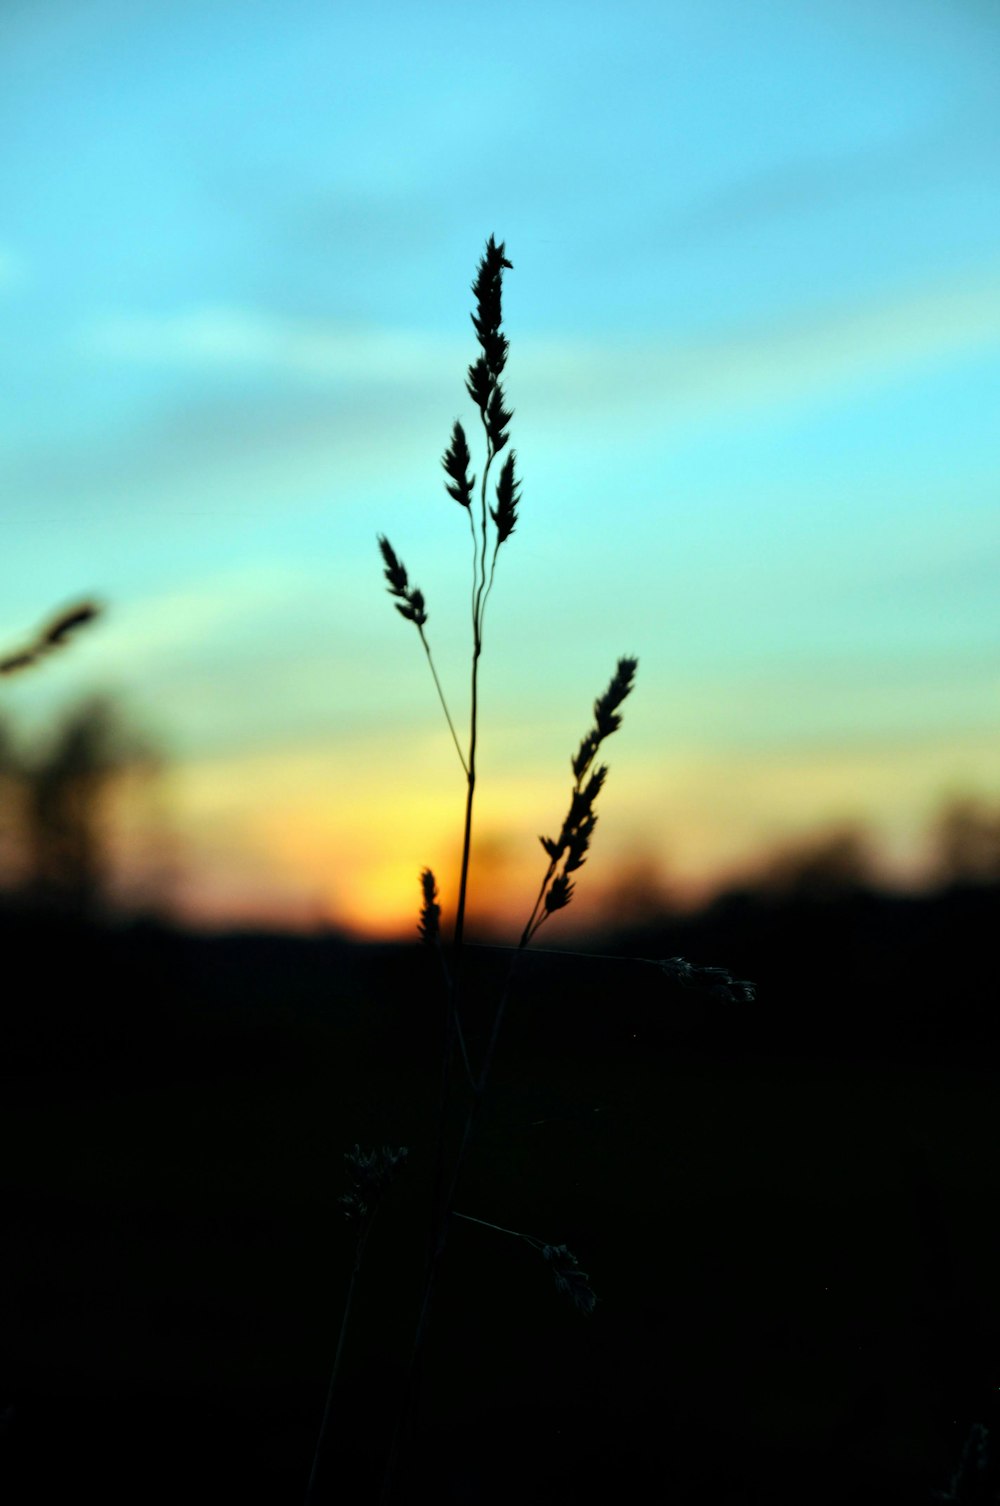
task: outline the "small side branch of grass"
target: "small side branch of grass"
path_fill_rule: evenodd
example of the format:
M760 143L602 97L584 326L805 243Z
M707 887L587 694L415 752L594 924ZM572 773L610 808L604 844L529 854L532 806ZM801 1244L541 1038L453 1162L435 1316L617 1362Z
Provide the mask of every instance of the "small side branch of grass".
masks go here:
M588 1273L580 1270L577 1259L565 1245L555 1245L526 1234L454 1211L451 1216L507 1235L525 1242L542 1254L544 1259L549 1262L558 1290L572 1301L577 1310L588 1314L593 1312L597 1299L589 1284Z
M328 1443L346 1338L356 1290L370 1233L382 1198L405 1164L408 1154L407 1147L392 1148L385 1146L378 1150L363 1153L358 1145L344 1156L350 1190L339 1198L345 1217L356 1231L355 1252L326 1399L305 1497L305 1506L316 1506L323 1459Z

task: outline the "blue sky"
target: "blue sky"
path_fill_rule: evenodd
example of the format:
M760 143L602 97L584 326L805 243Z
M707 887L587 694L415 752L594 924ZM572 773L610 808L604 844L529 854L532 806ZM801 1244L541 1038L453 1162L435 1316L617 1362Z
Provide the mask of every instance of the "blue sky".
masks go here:
M523 490L521 521L501 560L487 628L481 835L495 892L516 911L544 828L561 820L569 758L619 653L639 654L638 685L612 754L600 834L606 868L649 861L694 887L739 870L764 845L849 819L872 822L900 870L916 863L921 832L939 801L962 789L997 796L1000 342L1000 11L975 0L893 3L508 4L501 13L452 4L8 3L0 14L0 457L5 587L0 627L11 644L56 606L92 592L108 603L107 621L37 675L4 686L11 720L31 731L88 690L112 690L165 744L191 914L340 915L373 929L405 922L420 865L452 866L463 793L422 654L384 595L374 535L386 532L429 600L431 641L458 717L465 719L467 539L437 464L456 416L472 427L463 374L474 353L469 284L487 234L507 241L508 390Z

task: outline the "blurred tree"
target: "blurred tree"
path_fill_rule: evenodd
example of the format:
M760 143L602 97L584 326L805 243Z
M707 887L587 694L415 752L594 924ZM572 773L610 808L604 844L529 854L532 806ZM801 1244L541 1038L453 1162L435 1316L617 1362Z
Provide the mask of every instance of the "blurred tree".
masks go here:
M93 919L105 906L112 874L111 820L113 800L125 780L137 774L147 777L160 771L161 760L147 740L128 727L111 700L96 696L72 710L55 730L47 746L35 755L18 754L9 736L0 731L0 776L11 795L6 822L8 843L7 872L13 871L14 884L32 905Z
M5 892L17 887L23 882L24 870L22 833L23 766L7 722L0 722L0 884Z
M940 882L947 884L966 883L1000 883L1000 807L990 807L984 800L969 796L953 800L942 809L933 826L931 840L934 870Z
M620 864L600 893L600 918L608 924L633 926L651 924L673 914L677 908L677 895L665 874L661 860L651 852L638 852Z
M878 882L878 861L870 834L862 826L847 824L781 848L769 855L758 875L755 888L786 897L821 899L874 888Z

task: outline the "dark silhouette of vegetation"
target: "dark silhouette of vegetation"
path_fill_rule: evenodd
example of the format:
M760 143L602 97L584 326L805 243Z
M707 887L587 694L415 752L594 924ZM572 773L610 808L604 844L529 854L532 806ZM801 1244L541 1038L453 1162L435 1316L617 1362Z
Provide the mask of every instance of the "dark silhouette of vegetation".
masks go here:
M955 884L986 884L1000 882L1000 806L992 806L983 799L964 797L948 803L939 814L932 836L935 871L943 882Z
M83 626L96 620L101 614L102 608L93 602L87 601L65 610L53 618L48 625L40 630L31 641L21 648L0 658L0 675L10 675L19 673L38 664L47 656L63 647Z
M115 796L125 780L138 776L148 778L160 771L162 760L148 739L131 728L122 712L106 697L93 697L67 712L42 745L23 752L7 727L0 728L0 774L5 792L8 895L38 909L95 919L107 908L114 871L112 852L112 813Z
M872 839L862 826L845 825L785 846L769 854L755 879L755 886L763 892L819 900L848 893L869 890L878 886L878 862Z
M999 1019L990 979L1000 887L963 885L918 897L850 892L835 900L734 892L701 911L578 942L596 957L526 950L505 1018L501 1075L478 1133L439 1304L405 1479L428 1499L475 1502L636 1499L669 1458L671 1501L688 1506L728 1499L792 1506L853 1502L925 1506L933 1489L950 1490L973 1422L997 1434L1000 1236L991 1213ZM330 937L198 936L147 925L69 926L67 917L0 914L7 968L32 982L5 1004L1 1401L13 1410L0 1460L5 1503L34 1506L92 1480L109 1506L133 1502L145 1470L144 1502L297 1499L358 1244L339 1198L341 1145L410 1145L407 1168L382 1198L355 1293L321 1488L346 1501L374 1500L406 1364L405 1325L420 1294L420 1256L439 1088L440 1044L427 1029L441 989L437 955L423 944L360 946ZM631 956L724 957L760 987L753 1005L624 959ZM469 1056L479 1060L509 953L467 945ZM601 1299L586 1322L556 1295L549 1262L521 1233L574 1251Z
M428 617L427 603L386 537L378 536L387 588L400 615L416 627L464 774L466 791L462 852L453 937L446 955L442 943L436 878L429 868L419 875L423 899L418 928L423 944L436 951L444 987L445 1009L435 1164L429 1207L429 1235L416 1328L403 1386L402 1403L390 1444L380 1499L387 1503L394 1493L397 1466L416 1403L432 1306L454 1217L456 1195L490 1076L516 961L541 926L572 902L576 875L584 865L597 820L595 805L608 773L607 765L594 763L601 744L621 726L620 708L632 689L638 660L621 657L607 689L594 703L594 723L570 763L574 778L568 811L557 838L539 837L548 864L494 1008L491 1026L476 1067L466 1039L463 1009L468 1004L465 936L479 737L479 671L487 603L493 585L499 551L515 530L521 496L514 449L508 451L495 479L495 507L487 502L491 466L508 444L511 418L502 384L509 341L501 331L503 273L513 268L503 245L490 236L471 287L477 303L472 319L481 352L467 370L466 391L479 411L486 446L476 514L476 477L471 471L472 458L462 423L456 419L443 460L446 493L466 512L472 540L470 725L467 749L461 746L425 633ZM513 1236L539 1249L551 1266L557 1287L581 1313L592 1311L595 1300L575 1255L564 1246L517 1233ZM344 1327L360 1265L360 1253L348 1290L336 1359L306 1496L309 1506L318 1499L322 1458L328 1442L338 1370L344 1348ZM464 1214L465 1220L507 1235L514 1230ZM452 1079L456 1056L462 1070L458 1092Z

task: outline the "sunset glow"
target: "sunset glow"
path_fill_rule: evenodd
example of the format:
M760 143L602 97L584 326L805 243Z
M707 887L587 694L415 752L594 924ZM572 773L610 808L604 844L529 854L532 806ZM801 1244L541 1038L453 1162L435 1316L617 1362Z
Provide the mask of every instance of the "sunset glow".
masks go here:
M506 240L507 389L523 490L519 523L499 562L485 630L473 882L474 913L516 932L541 880L539 836L560 825L570 793L569 761L619 654L639 656L637 686L612 743L598 829L564 932L597 922L631 874L652 874L682 904L755 871L779 847L852 824L870 830L888 881L916 884L928 870L928 831L943 802L963 792L1000 800L997 568L1000 557L1000 197L995 65L1000 19L988 6L658 4L508 6L503 48L489 47L487 13L454 5L147 5L132 12L109 0L77 10L44 2L0 17L4 195L0 232L4 583L0 644L15 644L53 609L91 593L107 606L102 622L40 674L3 684L11 736L39 740L84 696L107 693L163 751L160 837L171 844L171 903L192 924L344 925L367 935L414 934L423 866L437 873L446 917L454 906L465 783L417 637L386 596L376 536L386 534L429 604L428 638L461 736L468 728L470 534L443 485L440 457L458 415L482 464L464 379L475 352L469 285L487 234ZM116 847L124 874L153 839L138 821Z

